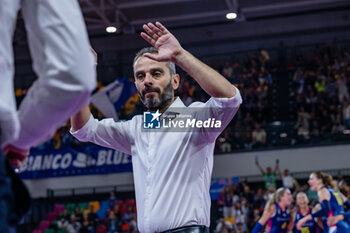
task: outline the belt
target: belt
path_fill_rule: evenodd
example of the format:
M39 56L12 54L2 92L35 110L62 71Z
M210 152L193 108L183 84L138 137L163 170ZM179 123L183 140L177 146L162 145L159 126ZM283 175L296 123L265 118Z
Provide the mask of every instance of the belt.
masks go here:
M190 226L186 226L172 229L170 229L159 233L209 233L209 228L203 225L194 225Z

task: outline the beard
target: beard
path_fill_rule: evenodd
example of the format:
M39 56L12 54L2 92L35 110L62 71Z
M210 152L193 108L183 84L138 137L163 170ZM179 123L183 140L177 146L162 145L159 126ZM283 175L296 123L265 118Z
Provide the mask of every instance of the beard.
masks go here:
M164 88L163 93L160 93L160 89L157 87L148 86L142 91L142 95L139 91L139 94L141 101L145 106L148 110L154 111L158 109L162 109L170 103L174 97L174 95L172 87L172 80L170 80L169 84ZM160 98L156 98L154 94L151 95L147 98L145 98L145 94L149 91L153 91L158 93Z

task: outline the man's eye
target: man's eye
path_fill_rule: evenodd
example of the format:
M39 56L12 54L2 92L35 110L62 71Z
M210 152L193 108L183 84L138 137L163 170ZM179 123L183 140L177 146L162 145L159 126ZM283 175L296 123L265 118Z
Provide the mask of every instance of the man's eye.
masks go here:
M137 79L143 79L144 77L144 75L140 74L141 75L137 75Z
M161 76L161 72L154 72L153 76L157 77Z

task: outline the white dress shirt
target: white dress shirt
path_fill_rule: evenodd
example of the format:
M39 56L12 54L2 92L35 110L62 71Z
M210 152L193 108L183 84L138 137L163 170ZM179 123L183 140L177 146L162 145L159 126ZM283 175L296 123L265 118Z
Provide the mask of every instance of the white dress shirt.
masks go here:
M191 225L210 225L210 206L211 202L209 193L213 163L213 154L216 138L231 120L237 111L242 101L238 89L236 96L229 98L211 98L206 103L196 102L188 107L196 107L210 118L220 119L222 123L221 129L216 131L204 130L196 132L190 130L181 132L151 131L142 130L143 124L142 116L138 115L125 122L115 122L111 119L97 120L91 116L88 122L79 130L72 133L79 141L89 141L99 145L118 150L132 155L133 172L136 196L138 229L143 233L161 232L170 229ZM188 109L178 97L164 114L173 108Z

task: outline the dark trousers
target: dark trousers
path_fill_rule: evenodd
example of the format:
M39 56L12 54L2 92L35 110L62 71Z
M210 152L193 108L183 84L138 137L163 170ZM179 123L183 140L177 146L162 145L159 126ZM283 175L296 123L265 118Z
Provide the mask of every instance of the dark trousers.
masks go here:
M0 233L11 233L16 232L13 219L15 218L14 207L14 196L11 185L11 179L8 174L6 167L6 162L4 154L0 151Z

